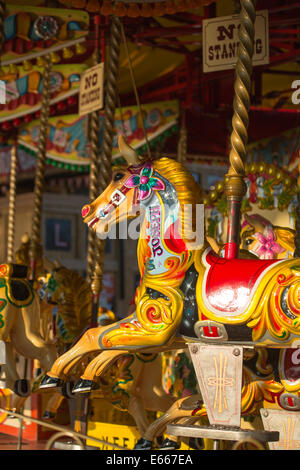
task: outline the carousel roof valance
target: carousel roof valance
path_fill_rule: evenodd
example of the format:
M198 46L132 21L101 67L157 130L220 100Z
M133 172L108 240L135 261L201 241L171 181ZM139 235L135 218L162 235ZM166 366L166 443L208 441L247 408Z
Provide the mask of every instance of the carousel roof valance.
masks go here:
M70 57L74 54L82 54L85 50L78 45L83 43L89 31L89 26L90 19L88 13L84 11L39 7L31 5L6 5L6 14L3 26L4 39L3 50L1 57L1 67L14 64L22 63L29 68L30 61L43 56L48 53L52 53L53 61L59 52L61 50L66 58ZM6 72L1 71L1 75Z
M122 16L137 17L145 17L169 15L194 9L213 3L218 0L133 0L119 0L116 2L113 0L59 0L61 5L70 8L76 8L85 9L91 13L100 13L103 15L109 15L113 14L122 17Z
M298 175L299 172L297 167L300 162L300 158L299 154L300 150L300 127L295 127L277 135L254 142L248 144L247 149L247 162L250 163L263 162L267 164L272 164L289 172Z
M41 108L41 97L43 77L43 68L33 65L30 71L24 70L24 67L18 67L18 74L9 73L1 77L5 85L5 103L0 104L0 124L4 123L9 131L12 119L15 126L15 120L24 117L26 123L31 121L35 117L34 114ZM50 94L51 92L50 105L60 103L78 93L80 82L80 75L88 67L84 64L69 64L67 65L55 65L51 71L50 82Z
M65 115L49 118L49 127L47 145L47 163L62 168L81 171L89 171L89 143L87 137L87 120L85 116L80 118L76 115ZM172 134L177 128L177 123L179 115L178 101L167 101L142 105L142 111L144 115L144 125L148 141L151 147ZM118 134L126 135L127 142L135 149L144 152L147 147L139 110L137 106L118 108L115 114L115 132L113 142L113 163L118 163L121 158L118 147ZM36 154L40 128L39 120L35 120L30 123L20 132L18 141L21 149L32 155ZM99 149L101 147L104 118L104 113L100 111Z

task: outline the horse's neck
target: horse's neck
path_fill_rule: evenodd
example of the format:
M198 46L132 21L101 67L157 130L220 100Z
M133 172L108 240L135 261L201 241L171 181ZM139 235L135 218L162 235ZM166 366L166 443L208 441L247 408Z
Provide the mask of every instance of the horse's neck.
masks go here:
M171 228L175 226L179 221L180 206L175 188L165 179L166 190L159 193L159 195L154 191L149 201L145 201L141 203L144 210L144 218L140 233L140 237L145 237L148 245L146 259L146 264L142 276L147 274L152 275L161 274L169 270L165 265L166 260L172 256L177 256L180 260L180 253L174 253L170 248L170 244L166 239ZM145 248L145 243L139 243L139 247ZM163 179L160 174L159 177Z

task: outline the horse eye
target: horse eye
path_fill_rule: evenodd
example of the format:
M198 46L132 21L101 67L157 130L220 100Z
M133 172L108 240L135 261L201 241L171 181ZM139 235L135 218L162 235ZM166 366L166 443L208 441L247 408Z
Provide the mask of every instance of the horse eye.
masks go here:
M248 245L252 244L252 243L254 240L252 238L248 238L246 241L246 245L248 246Z
M124 174L122 173L116 173L113 178L114 181L118 181L122 179L124 176Z

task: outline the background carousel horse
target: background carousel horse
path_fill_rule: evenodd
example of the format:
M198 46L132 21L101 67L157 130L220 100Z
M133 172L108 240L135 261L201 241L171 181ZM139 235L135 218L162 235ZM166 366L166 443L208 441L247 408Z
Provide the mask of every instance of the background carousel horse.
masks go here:
M38 297L31 283L28 279L28 270L27 266L23 264L22 249L16 253L16 264L1 264L0 270L0 339L5 342L6 350L6 363L3 368L5 371L7 386L16 393L21 396L27 396L30 391L28 382L24 379L20 379L16 369L15 356L15 351L26 358L31 359L37 359L44 369L48 369L52 364L57 356L55 345L47 337L43 328L43 320ZM26 237L22 239L22 244L27 243Z
M211 326L216 340L224 343L224 337L228 343L260 347L283 348L298 347L300 336L299 273L299 260L224 259L217 256L206 242L198 249L191 249L192 231L183 230L179 236L180 225L187 213L183 210L183 204L191 204L194 208L200 200L194 179L181 164L167 158L162 158L156 161L136 162L116 171L108 188L91 205L83 207L82 214L89 227L101 234L110 221L116 223L126 218L136 215L136 209L145 210L146 214L141 227L138 249L138 258L142 281L136 293L136 311L126 318L106 327L90 328L69 351L57 359L41 384L42 388L56 387L78 361L91 352L100 353L88 365L75 390L92 388L94 380L107 370L115 360L127 351L144 352L154 352L180 348L196 339L206 342L211 339ZM127 157L136 157L135 152L120 139L120 151ZM252 390L252 381L245 390ZM184 223L184 230L189 225Z
M295 235L295 230L287 227L274 226L268 219L258 214L250 214L244 213L244 222L242 223L241 234L241 248L247 250L261 259L282 259L293 258L295 247L294 241Z
M165 412L173 403L174 399L162 389L162 372L161 358L159 354L123 354L114 363L110 369L100 378L97 384L97 390L92 391L91 398L104 398L120 410L129 412L135 420L141 436L150 424L145 410ZM45 265L49 273L43 281L42 290L44 295L52 305L56 303L58 307L56 325L64 348L76 339L84 330L91 317L92 301L90 286L79 274L64 267L57 262L53 263L46 259ZM43 418L53 419L64 397L60 392L56 391L48 401ZM98 324L103 325L112 324L115 319L113 312L100 307L98 313ZM84 369L84 361L72 369L72 376L78 379Z
M294 229L287 227L276 226L272 224L272 222L259 214L248 214L246 213L242 215L244 219L242 223L241 230L240 257L247 258L251 258L256 257L262 259L282 259L293 258L293 254L295 249L294 241L295 233ZM216 240L211 237L206 237L213 250L219 255L223 255L224 249L224 244L219 244Z

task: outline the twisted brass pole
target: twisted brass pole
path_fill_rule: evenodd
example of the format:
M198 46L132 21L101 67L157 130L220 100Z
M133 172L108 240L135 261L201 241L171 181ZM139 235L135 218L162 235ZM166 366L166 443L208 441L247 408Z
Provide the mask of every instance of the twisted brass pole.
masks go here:
M187 153L187 129L184 121L183 123L182 121L179 133L179 138L177 148L177 159L179 163L185 164L186 163Z
M15 214L16 192L16 182L17 160L17 144L16 139L13 143L11 150L11 155L10 178L9 196L8 219L8 228L7 251L7 263L13 263L14 259L14 250L15 228Z
M3 53L3 48L5 40L4 31L4 22L6 14L5 3L4 1L0 1L0 53L1 57Z
M94 201L99 194L98 180L99 176L98 164L99 152L99 130L100 124L98 111L93 111L88 117L88 133L90 144L90 153L89 157L90 161L89 188L89 193L90 201ZM89 229L88 234L87 263L87 282L91 284L94 265L94 261L96 246L96 233ZM94 51L93 61L94 65L98 64L100 57L98 48Z
M231 135L230 167L226 179L225 187L228 204L228 217L227 240L225 247L225 258L232 258L237 257L239 242L241 201L246 193L246 185L244 181L245 172L244 163L246 156L246 146L248 138L248 126L249 120L248 113L250 102L253 48L254 44L254 36L255 8L252 0L241 0L239 39L238 55L235 72L235 83L234 85L235 95L233 103L234 112L232 120L233 129Z
M36 262L37 252L41 237L41 216L43 197L44 178L46 159L46 149L48 130L48 122L50 102L50 79L52 64L50 59L50 55L46 55L46 62L43 75L42 86L41 106L40 113L40 130L37 154L37 165L34 186L34 202L30 248L29 252L31 268L31 279L35 280L36 268Z
M118 17L112 15L111 20L109 43L109 53L107 69L105 96L104 118L103 139L100 157L99 192L99 194L105 190L111 179L111 162L113 143L115 112L118 95L117 90L117 85L119 62L121 35L121 24ZM94 269L91 286L93 295L92 324L97 324L97 314L99 298L102 288L103 270L105 247L105 240L96 239L96 244Z
M15 139L14 140L11 151L10 181L9 192L8 222L8 228L7 251L7 262L12 264L14 257L14 249L15 215L16 184L16 175L17 157L16 150L17 143ZM4 44L5 40L4 31L4 22L6 14L5 6L5 2L0 1L0 57L2 57Z

